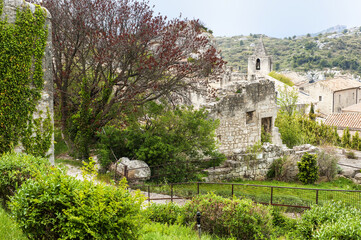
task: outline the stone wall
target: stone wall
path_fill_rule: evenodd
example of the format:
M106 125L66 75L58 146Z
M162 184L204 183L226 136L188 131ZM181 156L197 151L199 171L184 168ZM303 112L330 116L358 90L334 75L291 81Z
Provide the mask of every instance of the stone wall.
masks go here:
M268 80L255 80L257 81L247 82L248 81L238 82L227 86L227 94L222 98L219 101L207 104L206 106L210 112L210 117L220 120L220 125L216 131L217 136L220 146L219 150L225 154L228 155L232 154L235 149L243 150L261 140L261 129L263 124L268 120L269 130L271 135L275 135L274 128L274 123L277 113L274 83Z
M289 149L286 147L282 147L266 143L262 146L262 150L256 154L249 154L244 151L236 152L231 156L219 167L207 169L208 176L205 180L208 182L227 180L243 179L264 180L274 160L282 157L288 155L290 163L286 168L288 180L292 180L296 178L298 171L297 163L305 152L316 153L319 149L309 144L294 147L293 149Z
M46 117L48 109L53 122L53 83L52 60L52 40L51 17L50 13L46 10L47 14L46 22L46 26L48 29L48 36L44 59L43 60L44 82L44 89L41 95L41 100L40 100L37 108L38 112L34 114L34 118L42 117L44 120ZM4 0L4 6L3 17L7 17L9 23L14 23L16 16L16 12L19 7L28 6L33 13L35 10L35 5L21 0ZM50 148L48 152L50 162L54 165L54 149L53 138L52 143ZM21 152L21 145L16 150Z

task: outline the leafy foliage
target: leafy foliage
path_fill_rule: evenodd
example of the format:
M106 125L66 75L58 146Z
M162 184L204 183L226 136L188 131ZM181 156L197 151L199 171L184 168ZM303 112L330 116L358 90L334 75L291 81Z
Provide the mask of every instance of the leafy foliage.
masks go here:
M317 163L319 171L319 175L322 176L326 176L328 181L332 181L336 176L337 172L337 164L339 159L335 153L334 152L320 151L317 155Z
M299 169L298 178L302 183L307 184L312 184L316 182L318 178L318 176L317 155L311 154L310 154L306 152L302 157L300 162L297 163L298 169Z
M273 71L269 73L269 77L270 76L288 85L288 86L292 86L290 87L294 86L294 84L291 79L282 74L278 73L277 73L274 71Z
M55 105L59 110L59 119L62 132L73 154L85 159L89 157L89 147L93 142L95 135L100 129L116 119L122 120L125 110L165 96L170 97L187 89L195 87L197 83L207 84L206 76L210 75L217 77L221 71L224 63L209 37L204 37L204 27L196 20L168 19L160 15L156 15L147 1L130 0L126 1L108 0L109 1L75 0L60 1L56 0L32 0L40 3L50 11L53 30L54 62L54 70L56 94Z
M184 209L180 206L177 204L171 203L165 204L161 204L153 203L148 205L144 211L144 213L147 217L149 219L154 222L165 223L169 224L182 223L184 222Z
M41 97L40 93L44 85L42 61L46 44L48 34L45 25L46 11L37 5L33 14L28 6L17 10L16 19L14 24L9 24L6 18L0 21L0 124L0 153L9 151L21 141L27 153L31 153L40 156L45 156L51 144L52 128L49 114L45 119L39 118L33 120L33 114L36 110L36 106Z
M339 202L330 202L321 206L319 205L312 206L311 210L305 212L302 217L301 221L297 225L297 230L300 234L301 238L306 239L361 239L361 228L359 223L360 221L360 210L355 208L350 207L343 203Z
M6 207L5 203L7 202L9 197L14 195L18 187L20 187L27 179L35 177L39 173L43 173L47 171L49 165L49 161L47 159L36 157L29 155L18 153L6 153L0 157L0 199L4 207Z
M351 146L351 137L348 126L346 129L344 129L341 142L342 146L342 147L346 148L350 148Z
M160 165L166 175L172 173L167 177L168 181L182 181L186 177L191 180L192 175L203 162L203 158L211 158L215 160L211 163L217 165L225 159L224 155L217 152L217 143L215 139L215 130L219 123L215 120L209 119L207 111L203 109L195 110L190 106L178 106L173 108L165 102L161 103L150 102L143 107L139 109L139 117L131 121L128 127L123 130L118 130L113 127L105 127L103 131L98 134L100 141L98 148L100 163L106 169L112 161L113 163L116 159L113 155L112 149L114 149L114 153L127 157L145 161L150 166Z
M141 213L141 205L144 199L139 193L133 194L128 191L126 183L122 181L119 187L107 186L100 184L96 185L89 181L83 182L62 174L59 170L55 170L52 174L35 179L31 179L24 183L12 199L9 205L12 214L18 223L19 227L32 239L114 239L115 237L119 239L137 239L140 227L144 219Z
M268 239L272 231L272 217L268 207L256 204L248 199L228 199L212 194L208 194L193 198L193 200L185 205L185 220L190 223L194 223L197 211L201 212L201 224L203 231L221 236L227 236L234 237L237 239Z

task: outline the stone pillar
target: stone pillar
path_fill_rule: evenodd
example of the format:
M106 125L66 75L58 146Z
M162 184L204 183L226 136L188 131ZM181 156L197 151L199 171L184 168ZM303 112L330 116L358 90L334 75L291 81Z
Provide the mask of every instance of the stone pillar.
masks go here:
M49 110L53 125L54 125L53 118L54 114L53 105L53 80L52 57L52 36L51 21L51 17L50 13L46 10L47 15L46 20L46 26L48 29L48 35L43 62L44 80L44 88L41 94L41 99L36 109L43 114L40 115L44 120L47 115L47 111ZM35 12L35 4L28 3L23 0L3 0L4 4L2 19L6 16L9 23L15 23L16 13L17 9L20 7L28 6L32 12ZM52 141L50 149L47 153L49 156L49 161L54 165L54 136L52 136ZM39 117L40 114L34 113L34 118ZM21 152L21 146L16 149Z

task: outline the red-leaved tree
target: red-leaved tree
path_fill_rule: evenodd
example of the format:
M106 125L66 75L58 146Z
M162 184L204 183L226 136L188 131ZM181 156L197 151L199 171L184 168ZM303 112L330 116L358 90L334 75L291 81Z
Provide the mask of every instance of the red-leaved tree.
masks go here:
M82 157L87 157L89 144L93 138L95 132L112 120L120 116L125 109L168 95L186 91L196 83L207 80L206 76L217 76L220 72L224 63L197 20L190 21L178 19L168 20L162 16L154 14L147 2L131 0L43 0L40 4L49 10L52 16L52 31L54 54L54 71L56 91L55 102L59 115L61 129L66 141L70 147L80 153Z

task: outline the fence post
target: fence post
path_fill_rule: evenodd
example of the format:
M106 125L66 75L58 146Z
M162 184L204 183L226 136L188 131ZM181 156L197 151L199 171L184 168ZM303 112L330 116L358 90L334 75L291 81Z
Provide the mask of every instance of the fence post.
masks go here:
M234 194L234 184L232 184L232 198Z
M150 186L148 186L148 201L150 204Z
M124 176L127 180L128 178L128 168L127 170L128 166L126 164L124 167Z
M173 202L173 184L171 184L171 202Z
M271 206L273 203L273 187L271 187L271 201L270 199L271 202Z
M318 204L318 190L316 190L316 204Z
M200 193L200 183L198 181L197 186L197 195L201 194Z

